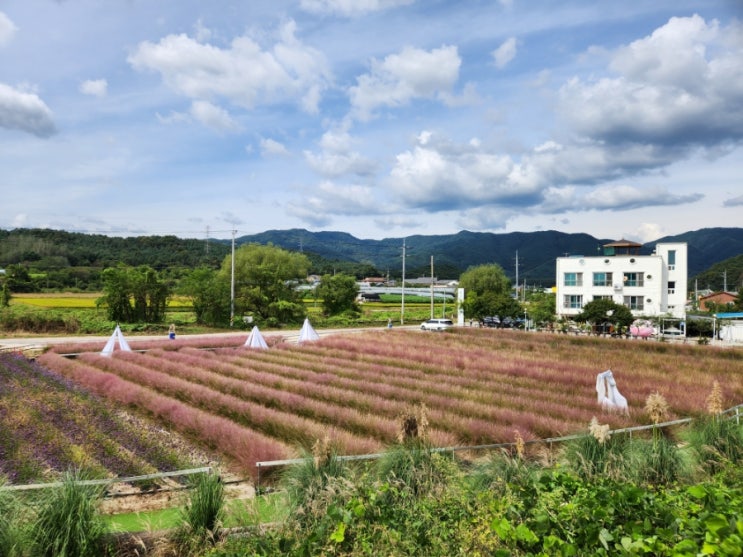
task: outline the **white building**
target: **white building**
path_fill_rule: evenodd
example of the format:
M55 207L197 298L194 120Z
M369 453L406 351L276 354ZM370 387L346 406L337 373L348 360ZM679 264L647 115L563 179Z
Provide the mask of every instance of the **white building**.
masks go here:
M579 314L585 304L597 299L610 299L616 303L627 306L635 316L658 316L667 315L683 319L685 315L687 288L687 243L658 243L652 255L640 255L641 244L621 240L603 246L603 255L593 256L572 256L556 258L556 312L558 316L569 317Z

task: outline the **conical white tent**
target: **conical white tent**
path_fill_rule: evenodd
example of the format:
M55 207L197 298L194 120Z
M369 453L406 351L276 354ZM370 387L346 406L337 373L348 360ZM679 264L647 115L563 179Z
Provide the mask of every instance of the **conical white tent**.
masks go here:
M310 323L307 317L304 322L303 326L299 333L298 344L307 341L315 341L320 338L316 331L313 328Z
M254 326L246 341L244 345L251 348L268 349L268 346L264 338L260 332L258 327Z
M123 335L120 329L119 325L117 325L111 337L110 337L100 355L105 357L111 356L114 351L117 340L118 341L119 347L122 351L131 351L131 349Z
M628 404L626 398L619 393L612 371L609 369L597 375L597 380L596 387L598 398L598 402L604 410L616 411L624 413L628 413Z

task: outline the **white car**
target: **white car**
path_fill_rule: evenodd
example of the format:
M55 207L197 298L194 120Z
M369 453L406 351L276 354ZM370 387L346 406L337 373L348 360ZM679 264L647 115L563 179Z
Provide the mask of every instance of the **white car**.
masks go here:
M448 329L453 327L453 323L451 319L429 319L421 324L421 330L437 330L439 331Z

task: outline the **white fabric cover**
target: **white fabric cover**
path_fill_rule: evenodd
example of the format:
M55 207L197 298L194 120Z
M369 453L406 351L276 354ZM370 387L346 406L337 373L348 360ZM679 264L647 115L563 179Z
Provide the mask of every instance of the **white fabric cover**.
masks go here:
M100 355L107 357L111 356L114 351L117 340L122 351L131 351L131 349L123 335L120 329L119 325L117 325L111 337L110 337Z
M604 410L628 413L628 404L626 398L619 393L612 371L609 369L597 375L596 389L598 397L598 402Z
M304 322L303 326L299 333L298 344L307 341L315 341L320 338L316 331L313 328L310 323L307 317Z
M254 326L249 335L244 345L251 348L268 349L268 346L264 338L260 332L258 327Z

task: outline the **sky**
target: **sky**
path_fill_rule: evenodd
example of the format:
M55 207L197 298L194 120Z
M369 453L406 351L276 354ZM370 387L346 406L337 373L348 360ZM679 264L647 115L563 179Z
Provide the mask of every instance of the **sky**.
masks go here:
M187 238L226 238L286 228L343 231L365 240L452 233L464 230L499 233L553 230L644 242L705 227L743 227L743 0L281 0L0 0L0 229L47 228L121 236L172 235Z

